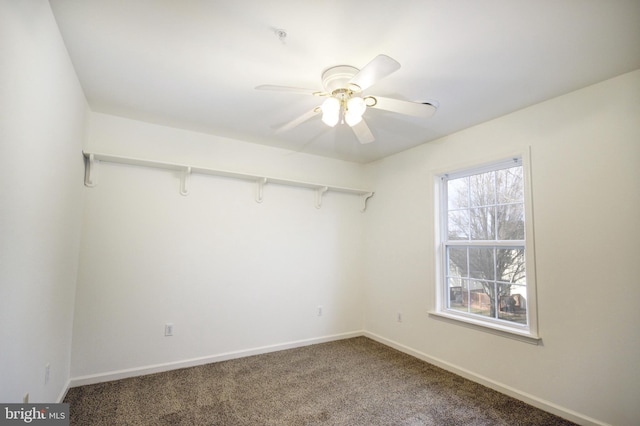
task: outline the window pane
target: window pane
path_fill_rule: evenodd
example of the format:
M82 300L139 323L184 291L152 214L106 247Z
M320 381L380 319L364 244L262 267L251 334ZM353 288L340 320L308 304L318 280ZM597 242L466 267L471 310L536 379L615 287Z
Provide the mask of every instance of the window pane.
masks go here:
M496 207L497 219L498 240L524 240L524 208L523 204L509 204L505 205L501 205Z
M495 273L494 248L481 248L469 247L469 259L470 277L483 280L495 281Z
M512 285L504 285L500 284L499 287L500 296L499 301L499 305L498 318L504 320L511 321L527 325L526 292L524 286Z
M466 311L466 305L465 301L467 298L468 280L458 279L460 278L451 278L448 280L449 298L449 308L461 310Z
M525 260L524 249L497 249L496 254L496 272L498 277L498 281L520 284L525 284L526 282Z
M475 281L470 281L469 300L469 312L479 315L488 316L492 316L493 313L491 308L492 304L492 298L490 297L494 283Z
M470 206L487 206L496 204L495 189L495 172L488 172L475 175L469 177L470 199Z
M522 166L496 171L496 182L498 201L499 204L521 202L524 200L523 181Z
M471 240L491 240L495 239L495 207L485 207L481 208L476 208L470 209L470 234Z
M467 247L458 248L460 247L448 247L448 267L449 269L447 275L451 276L464 277L468 277L468 270Z
M448 233L448 239L453 240L469 240L469 210L457 210L455 211L450 211L448 214L448 221L447 225Z
M448 209L453 210L468 207L468 185L469 177L454 179L447 182Z

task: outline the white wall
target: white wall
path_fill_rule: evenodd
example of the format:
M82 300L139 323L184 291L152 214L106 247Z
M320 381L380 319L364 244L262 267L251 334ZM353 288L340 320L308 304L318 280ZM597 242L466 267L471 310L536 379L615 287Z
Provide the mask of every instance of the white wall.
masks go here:
M313 190L266 184L262 204L254 200L255 186L252 182L193 174L189 196L179 195L179 174L165 170L99 163L96 188L85 188L86 204L74 328L72 377L79 383L150 371L159 365L164 368L273 345L281 345L362 331L362 299L361 257L364 214L360 212L360 198L354 195L327 192L321 209L315 209ZM101 152L344 186L361 187L364 180L363 166L327 159L95 113L91 115L88 151ZM175 336L164 337L164 322L174 323ZM325 308L321 318L317 314L318 304Z
M575 411L580 422L600 421L618 425L636 425L639 418L640 362L640 288L637 269L640 234L639 216L640 206L640 70L488 122L370 165L375 192L366 217L366 284L367 292L365 329L374 335L500 386L559 407L566 413ZM478 160L524 146L531 146L539 328L544 343L538 346L466 328L428 316L427 311L435 305L433 190L430 172ZM396 322L396 312L404 312L403 323Z
M318 211L311 190L267 185L263 204L255 203L252 183L213 177L193 176L190 196L178 195L179 177L174 173L136 167L100 164L96 188L82 188L82 145L86 104L47 2L3 1L0 5L0 236L0 401L19 402L27 391L33 401L56 401L69 379L175 363L367 330L374 336L569 414L580 420L631 426L640 416L637 400L640 381L639 283L634 266L638 258L640 191L640 128L640 70L466 130L366 167L98 114L90 114L91 128L87 150L185 163L344 186L371 187L377 192L362 215L358 197L330 192ZM535 346L440 321L425 314L433 305L433 210L430 171L476 160L520 146L531 146L540 332L544 344ZM163 337L164 322L175 324L175 336ZM50 383L44 384L45 364L51 363ZM317 317L317 305L324 305L324 316ZM403 323L396 322L396 312L403 312Z
M28 392L32 402L56 401L65 389L69 378L72 322L82 214L82 190L83 162L81 154L86 103L47 1L15 1L0 1L0 325L0 402L22 402L24 394ZM50 363L50 382L45 385L45 366Z

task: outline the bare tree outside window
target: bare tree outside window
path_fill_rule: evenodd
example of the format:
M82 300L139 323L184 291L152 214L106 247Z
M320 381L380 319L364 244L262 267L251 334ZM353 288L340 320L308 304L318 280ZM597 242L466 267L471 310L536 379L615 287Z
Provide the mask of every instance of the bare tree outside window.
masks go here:
M522 165L511 167L446 180L447 205L446 244L446 267L448 298L447 308L495 319L527 324L526 295L524 189Z

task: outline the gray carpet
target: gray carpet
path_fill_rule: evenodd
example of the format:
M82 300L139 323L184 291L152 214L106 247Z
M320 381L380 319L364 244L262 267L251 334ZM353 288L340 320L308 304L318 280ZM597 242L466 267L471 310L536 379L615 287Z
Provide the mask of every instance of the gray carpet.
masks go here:
M70 404L71 425L356 425L572 425L572 423L453 374L364 337L354 338L156 374L69 389L65 401Z

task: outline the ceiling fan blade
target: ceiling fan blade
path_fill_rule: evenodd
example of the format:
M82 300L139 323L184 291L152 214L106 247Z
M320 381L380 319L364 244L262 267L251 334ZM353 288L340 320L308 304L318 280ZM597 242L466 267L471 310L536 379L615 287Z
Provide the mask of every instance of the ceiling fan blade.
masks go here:
M255 87L255 89L260 90L276 91L293 93L309 95L312 95L319 92L317 90L302 88L285 86L273 85L260 85Z
M408 115L424 118L429 118L435 113L436 107L431 104L407 101L391 98L372 96L377 102L373 105L371 107Z
M289 130L299 125L315 116L319 111L319 107L317 107L292 120L277 129L276 130L276 134L284 132Z
M370 129L363 118L360 122L351 127L353 130L358 140L362 144L366 144L374 141L375 139Z
M400 68L400 64L389 56L381 54L377 56L366 65L353 77L349 83L359 86L361 90L367 89L378 81L396 71Z

